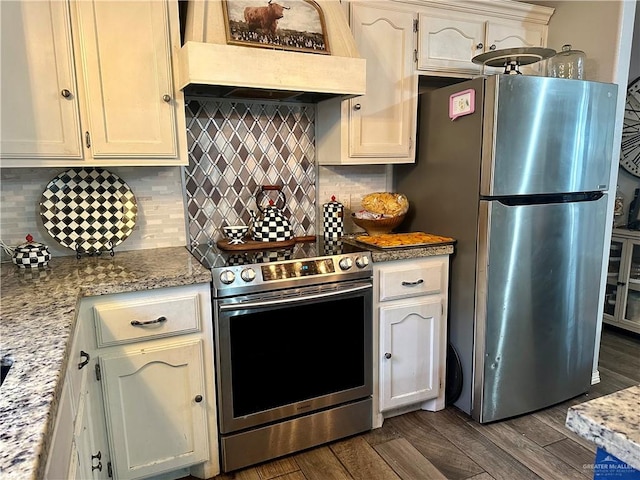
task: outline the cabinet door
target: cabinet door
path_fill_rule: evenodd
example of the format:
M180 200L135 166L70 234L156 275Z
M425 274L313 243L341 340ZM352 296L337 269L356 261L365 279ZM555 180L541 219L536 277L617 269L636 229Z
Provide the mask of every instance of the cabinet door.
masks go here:
M207 420L203 366L202 342L197 340L183 343L165 343L160 346L104 355L100 357L103 386L103 392L111 457L115 478L122 479L133 479L173 470L206 461L208 456Z
M439 367L440 353L440 333L442 317L442 297L437 295L390 303L386 305L381 305L379 309L380 333L380 410L384 411L406 405L418 403L438 396L440 389Z
M110 460L103 419L105 414L97 410L95 403L102 405L100 398L95 396L92 391L88 390L83 393L81 405L76 422L74 438L74 445L77 456L77 462L75 476L70 475L70 478L75 478L79 480L105 480L110 477L108 465Z
M482 72L483 66L472 62L473 57L484 52L485 32L485 21L478 16L456 13L454 17L446 11L436 10L429 10L419 13L418 44L418 69L439 72L457 72L469 74L478 74Z
M629 240L627 249L628 254L625 258L626 262L621 273L626 276L627 280L626 284L627 288L627 294L624 303L621 305L618 318L621 323L620 326L640 334L640 242Z
M546 31L546 26L532 23L516 21L508 22L502 22L492 21L487 24L486 40L487 51L491 50L502 49L528 47L542 47L545 45ZM524 74L543 74L545 70L546 62L540 61L527 66L520 67L520 71ZM500 73L504 72L504 68L491 67L487 67L484 73L489 74Z
M90 148L94 158L115 157L177 157L176 114L172 83L171 43L170 26L168 15L169 4L165 0L115 1L84 0L76 2L78 23L78 32L88 116L87 127L90 134Z
M367 94L353 99L349 100L349 156L354 157L390 157L389 163L393 163L393 158L398 159L397 163L404 162L409 163L415 160L415 126L417 111L417 77L414 71L413 60L413 14L408 12L400 12L364 3L352 3L351 27L360 55L367 60Z
M83 154L80 136L80 123L70 24L69 5L67 1L54 0L46 1L0 1L0 56L1 60L0 95L2 99L0 126L0 157L13 159L50 158L81 159Z
M624 242L623 240L612 239L610 248L605 296L604 307L604 319L611 322L615 321L616 307L618 296L622 297L622 288L618 288L625 284L626 275L621 267Z

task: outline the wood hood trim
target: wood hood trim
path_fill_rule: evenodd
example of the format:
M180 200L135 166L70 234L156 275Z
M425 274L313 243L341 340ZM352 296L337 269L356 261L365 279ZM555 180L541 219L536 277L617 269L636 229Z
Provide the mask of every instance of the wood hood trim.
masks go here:
M179 63L179 86L187 94L202 91L208 91L217 96L226 96L230 92L239 88L245 91L249 89L260 91L255 98L265 99L264 91L279 92L288 98L305 99L315 102L338 96L351 97L366 94L366 60L360 57L343 10L338 0L317 0L324 13L327 35L332 55L327 55L231 45L226 44L224 20L221 0L195 0L188 3L185 30L185 43L178 53Z

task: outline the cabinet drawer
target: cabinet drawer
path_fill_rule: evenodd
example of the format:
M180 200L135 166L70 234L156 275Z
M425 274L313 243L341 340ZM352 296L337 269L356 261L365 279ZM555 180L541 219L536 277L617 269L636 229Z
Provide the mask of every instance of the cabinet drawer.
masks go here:
M134 294L132 300L100 303L93 306L96 329L96 339L98 348L113 345L200 331L200 316L197 294L159 298L154 294L146 294Z
M385 301L422 295L435 294L443 292L445 288L444 282L446 270L446 263L441 259L429 259L421 261L409 260L400 264L395 264L388 266L381 266L379 270L379 301Z

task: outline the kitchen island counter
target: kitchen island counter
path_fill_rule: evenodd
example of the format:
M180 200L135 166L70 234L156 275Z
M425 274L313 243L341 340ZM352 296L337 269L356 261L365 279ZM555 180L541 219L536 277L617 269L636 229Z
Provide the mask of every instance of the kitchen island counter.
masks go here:
M566 427L582 437L593 442L599 447L626 463L633 468L640 471L640 384L614 393L579 404L569 408L566 421Z
M80 297L146 290L210 282L211 274L183 247L118 252L112 257L106 254L78 259L74 256L53 258L46 269L20 269L11 263L1 264L0 331L0 357L8 355L15 361L1 387L0 410L0 426L3 444L0 466L3 479L42 479L67 366L68 354L75 327L76 310Z

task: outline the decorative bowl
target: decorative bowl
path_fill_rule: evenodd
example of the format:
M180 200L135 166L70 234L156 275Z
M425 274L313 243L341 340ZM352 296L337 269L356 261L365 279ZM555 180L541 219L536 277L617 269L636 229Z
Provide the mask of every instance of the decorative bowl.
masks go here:
M404 214L392 217L384 217L377 219L372 219L358 218L355 213L351 213L352 222L366 231L370 235L378 235L392 232L392 230L398 227L403 221L406 215Z
M244 243L244 239L249 229L249 227L245 225L233 225L222 227L226 237L230 240L229 243L232 244L240 244Z
M12 260L15 265L20 268L31 268L46 267L51 257L51 253L46 245L33 241L33 237L29 234L26 238L27 242L15 247Z

